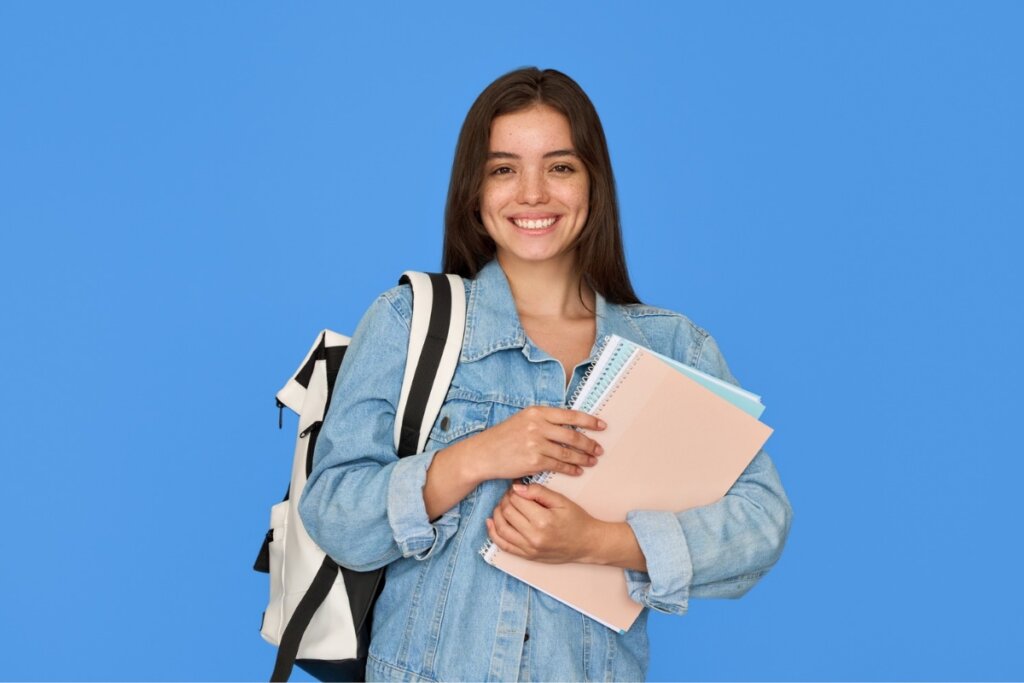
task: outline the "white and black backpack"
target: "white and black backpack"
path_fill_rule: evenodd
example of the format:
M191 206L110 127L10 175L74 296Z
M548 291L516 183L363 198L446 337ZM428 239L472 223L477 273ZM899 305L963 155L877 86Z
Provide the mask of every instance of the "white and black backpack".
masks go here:
M312 467L314 448L350 338L326 329L320 333L299 368L276 396L281 413L286 406L299 415L298 432L289 487L284 499L271 508L271 524L253 569L270 574L270 601L262 617L261 636L279 648L271 681L287 681L295 664L320 680L364 680L373 606L384 585L384 569L361 573L338 565L308 537L298 513L298 501ZM394 433L395 447L399 458L421 452L445 398L461 353L466 313L464 283L458 275L405 271L398 284L411 283L413 294L412 318L409 347Z

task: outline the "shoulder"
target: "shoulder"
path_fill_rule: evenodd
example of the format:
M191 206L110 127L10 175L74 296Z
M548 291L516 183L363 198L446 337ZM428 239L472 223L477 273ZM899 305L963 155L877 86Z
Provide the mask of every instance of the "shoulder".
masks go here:
M386 304L409 326L412 316L412 287L408 284L401 284L390 288L379 295L376 304L382 305Z
M644 304L623 304L616 306L629 321L638 329L647 341L650 348L714 376L736 383L726 364L715 339L707 330L682 313L668 309Z
M703 346L710 335L707 330L693 322L689 317L677 311L645 304L624 304L616 306L632 326L636 327L646 340L651 348L691 365L695 365Z
M405 323L407 327L411 324L412 315L413 295L412 286L407 283L394 286L380 294L377 302L382 303L386 302ZM462 277L466 295L468 302L471 291L472 283L471 278Z
M642 324L682 330L697 337L706 337L710 334L684 314L669 309L643 304L616 304L623 314L636 321L643 321Z

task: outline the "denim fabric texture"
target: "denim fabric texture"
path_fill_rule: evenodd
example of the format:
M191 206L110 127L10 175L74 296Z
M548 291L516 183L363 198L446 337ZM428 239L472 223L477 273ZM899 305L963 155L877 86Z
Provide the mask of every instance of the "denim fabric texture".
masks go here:
M432 524L428 519L422 494L428 468L437 451L497 424L529 405L565 407L605 335L614 333L735 384L712 336L679 313L644 305L616 305L596 294L596 336L590 358L576 366L568 389L560 362L535 345L522 329L505 273L494 259L467 281L467 324L461 357L449 392L422 453L398 460L393 443L393 426L403 376L411 317L411 289L407 284L393 287L376 298L353 334L316 447L313 468L300 502L300 513L308 533L335 561L360 571L387 565L386 584L374 613L368 680L643 680L648 667L647 609L622 636L486 563L477 552L488 539L485 522L511 482L507 480L486 481ZM723 500L679 513L636 510L627 517L648 563L648 572L624 570L632 597L650 609L683 615L691 598L736 598L747 592L779 559L790 526L792 510L770 457L761 450Z

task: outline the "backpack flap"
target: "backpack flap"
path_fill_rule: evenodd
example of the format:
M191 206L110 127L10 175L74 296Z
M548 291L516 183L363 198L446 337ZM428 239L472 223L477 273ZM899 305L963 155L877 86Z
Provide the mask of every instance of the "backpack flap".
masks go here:
M345 349L350 342L350 338L327 329L320 332L297 370L276 395L277 400L297 414L302 415L306 393L315 369L316 360L323 360L333 367L334 373L328 372L330 384L332 384ZM303 429L309 425L302 425Z

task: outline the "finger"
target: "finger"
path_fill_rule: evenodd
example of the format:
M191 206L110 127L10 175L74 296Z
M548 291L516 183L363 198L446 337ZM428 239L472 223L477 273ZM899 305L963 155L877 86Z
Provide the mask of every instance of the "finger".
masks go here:
M597 462L596 457L585 453L582 453L562 444L554 442L548 442L539 449L541 454L554 459L581 467L591 466Z
M586 429L597 430L601 430L605 428L606 424L603 420L582 411L571 409L548 406L543 406L545 419L554 424L569 425Z
M502 537L497 531L496 526L493 520L489 518L485 520L487 528L488 535L492 542L502 551L521 556L526 556L526 552L521 548L514 545Z
M492 517L507 540L515 542L519 545L523 545L520 541L525 541L525 536L524 532L528 526L527 520L519 513L515 510L510 499L501 502L492 513ZM510 517L510 513L515 516L515 522ZM518 538L513 538L513 536L518 536Z
M580 476L583 472L583 468L579 466L560 458L542 454L542 471L546 471L562 473L572 476ZM562 458L570 458L564 453L572 453L569 449L562 447ZM560 447L554 446L555 450Z
M502 510L496 508L492 514L491 520L498 535L502 540L518 549L520 554L527 554L527 549L531 546L523 534L510 524L506 516Z
M515 506L527 516L535 526L542 520L533 512L538 509L550 509L558 507L564 507L568 499L564 496L540 484L532 484L528 486L520 485L514 485L512 490L514 494L510 496L510 503ZM523 501L522 507L516 505L517 501Z
M507 520L526 537L530 537L532 532L537 528L546 525L549 520L550 513L542 502L533 498L538 493L529 491L529 487L523 487L522 493L518 491L510 497L508 505L509 509L503 511Z
M536 525L534 520L545 513L543 507L531 500L518 496L512 496L501 510L505 520L512 528L522 536L527 546L533 547L529 540Z
M581 432L565 426L555 427L556 431L548 431L544 433L545 437L554 442L569 446L582 453L594 456L597 456L603 453L603 449L598 441Z
M551 427L541 433L544 438L540 445L539 452L544 455L582 466L588 466L596 463L596 457L586 451L571 447L570 443L576 439L577 432L559 427ZM583 439L588 439L584 435Z

